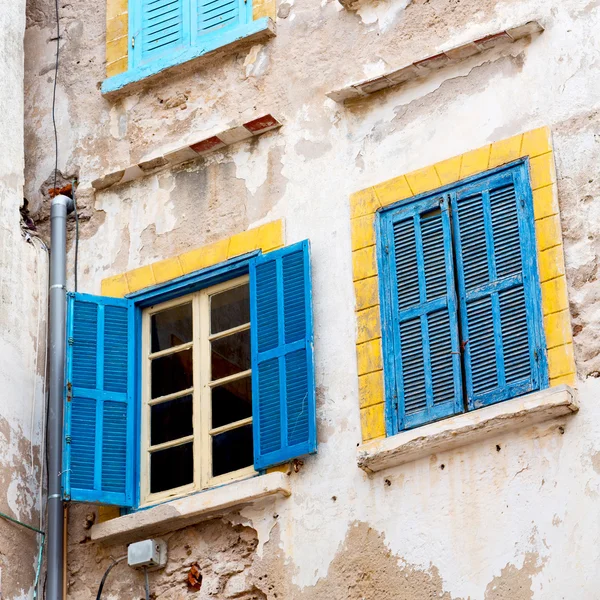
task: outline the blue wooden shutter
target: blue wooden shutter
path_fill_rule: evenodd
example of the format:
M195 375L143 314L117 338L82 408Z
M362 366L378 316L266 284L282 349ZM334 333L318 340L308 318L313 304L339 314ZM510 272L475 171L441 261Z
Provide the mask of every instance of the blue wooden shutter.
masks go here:
M138 5L133 22L136 23L133 36L135 40L134 53L136 57L136 64L151 62L165 55L182 49L189 44L190 35L189 26L189 0L137 0Z
M313 333L309 247L308 240L258 257L250 265L252 364L254 451L254 465L256 469L263 469L309 453L316 452L316 411L313 354Z
M494 175L458 190L453 205L454 229L456 241L462 336L464 349L467 397L470 410L539 389L544 384L545 362L532 203L525 165L521 165Z
M129 300L70 293L68 297L67 346L67 369L65 399L65 430L63 487L65 499L129 507L133 505L134 493L134 409L132 387L133 347L132 339L133 325L133 308Z
M449 202L446 197L435 197L404 207L385 215L381 228L382 238L379 244L381 267L383 345L385 366L388 419L391 423L392 433L463 411L457 305L454 279Z
M196 0L197 4L197 11L196 20L198 37L246 22L247 2L244 0ZM199 38L198 43L203 43Z

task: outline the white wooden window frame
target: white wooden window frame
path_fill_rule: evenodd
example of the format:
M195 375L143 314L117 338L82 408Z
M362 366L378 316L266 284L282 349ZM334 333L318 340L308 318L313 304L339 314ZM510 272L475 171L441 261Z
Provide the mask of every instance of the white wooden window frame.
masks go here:
M251 375L251 369L211 382L211 341L250 329L249 323L214 334L210 334L210 298L214 295L248 283L248 276L242 276L173 300L148 307L142 312L142 402L140 492L141 506L146 506L194 492L257 475L253 465L215 477L212 476L212 436L253 423L251 417L216 428L211 428L212 416L211 392L213 387ZM172 489L156 493L150 493L150 456L153 451L177 446L193 441L194 478L192 483ZM150 422L151 406L181 397L192 394L193 414L193 435L150 447ZM193 367L193 387L155 399L151 400L150 371L151 359L181 351L192 347ZM164 310L192 302L192 341L163 351L152 353L150 343L151 316Z

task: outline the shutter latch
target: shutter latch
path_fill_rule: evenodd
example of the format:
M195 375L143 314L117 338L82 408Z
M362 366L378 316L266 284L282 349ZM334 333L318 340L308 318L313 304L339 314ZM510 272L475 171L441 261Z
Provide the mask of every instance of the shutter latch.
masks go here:
M71 402L72 398L72 383L68 381L66 386L67 388L67 399L66 397L67 402Z
M135 46L135 36L132 36L131 41L131 47L134 48Z

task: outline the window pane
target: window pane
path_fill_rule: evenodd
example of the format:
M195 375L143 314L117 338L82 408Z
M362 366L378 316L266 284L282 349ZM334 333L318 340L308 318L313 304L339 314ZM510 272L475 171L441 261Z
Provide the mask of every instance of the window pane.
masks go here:
M193 433L193 409L192 396L188 395L171 401L161 403L151 407L151 445L156 445L185 437Z
M226 337L215 340L211 343L212 348L211 353L211 372L213 381L250 369L250 331L246 330Z
M215 428L247 418L252 416L251 393L251 377L245 377L245 378L212 388L212 427Z
M248 283L215 295L211 296L211 333L218 333L250 322L249 295L249 288Z
M151 369L151 397L156 398L192 387L193 383L193 368L192 348L152 360Z
M242 427L231 430L213 437L212 441L213 457L213 476L217 476L247 467L253 465L253 450L252 425L247 425Z
M150 461L150 488L151 494L176 488L193 482L193 442L156 452L151 454Z
M151 352L156 352L187 343L192 341L192 307L191 303L187 303L156 313L151 316Z

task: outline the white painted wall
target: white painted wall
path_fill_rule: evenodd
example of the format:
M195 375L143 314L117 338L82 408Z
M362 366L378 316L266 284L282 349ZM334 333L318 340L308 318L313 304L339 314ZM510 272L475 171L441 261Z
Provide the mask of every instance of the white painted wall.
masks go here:
M241 520L259 531L258 563L281 552L281 574L292 583L289 598L311 598L324 580L340 577L335 557L343 554L349 531L360 520L381 534L400 567L440 575L443 598L479 600L596 600L599 588L600 530L600 385L598 264L600 259L600 149L600 68L597 33L600 29L600 4L597 0L451 1L362 0L358 12L348 12L333 0L294 2L288 17L278 21L278 37L270 44L207 63L193 74L160 82L143 92L114 102L101 99L94 86L102 77L103 15L88 1L65 8L65 69L59 90L61 120L73 145L61 155L61 169L80 172L82 206L88 220L82 224L80 290L99 294L102 279L280 217L285 219L287 243L309 238L312 246L320 450L293 476L291 498L242 512ZM546 124L553 130L579 377L580 412L574 417L505 435L369 477L356 467L356 446L360 440L348 197L352 192L452 156ZM244 142L174 174L169 172L93 195L89 183L102 174L128 165L162 145L218 126L241 123L253 109L281 115L285 127L252 143ZM521 41L503 54L485 55L399 89L375 96L357 107L344 109L323 95L331 89L535 18L547 29L530 44ZM38 18L29 27L28 114L36 125L28 130L28 149L36 156L45 156L49 131L42 96L47 79L49 19ZM72 598L89 598L112 550L80 543L85 537L80 510L70 522ZM27 188L41 207L39 187L49 174L47 160L29 165ZM181 92L188 96L186 107L167 110L163 100ZM136 576L123 573L116 584L125 598ZM155 577L154 583L179 582L177 570ZM372 556L373 577L382 577L380 557ZM427 598L413 590L389 598ZM420 23L418 11L440 10L437 23L429 11ZM180 588L174 586L163 598L179 598ZM361 599L348 590L346 595L321 597ZM195 534L189 533L190 544L200 553ZM35 328L35 319L27 317L28 329Z

